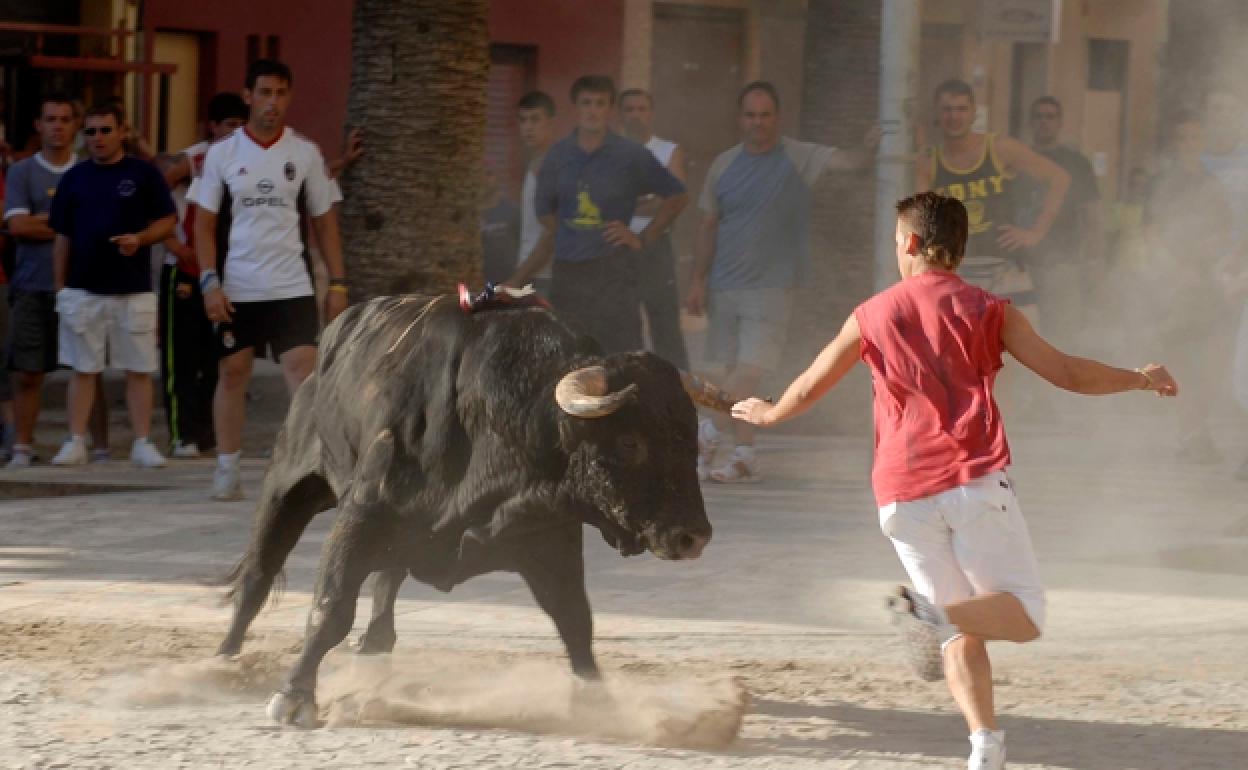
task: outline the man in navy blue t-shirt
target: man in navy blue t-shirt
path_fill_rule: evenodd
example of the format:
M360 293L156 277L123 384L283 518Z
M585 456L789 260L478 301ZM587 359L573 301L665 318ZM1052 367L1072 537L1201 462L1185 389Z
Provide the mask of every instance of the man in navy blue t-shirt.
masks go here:
M539 169L535 208L544 230L538 245L507 283L524 286L554 257L551 302L562 315L596 338L608 353L641 349L642 345L636 263L637 253L659 239L688 202L684 187L645 147L613 133L608 128L615 97L614 83L605 76L582 76L572 85L571 96L579 123L574 133L552 146ZM652 194L663 201L650 226L638 234L628 228L639 198Z
M158 367L156 340L156 297L152 290L149 247L172 235L177 213L164 177L152 164L124 154L121 129L125 122L119 108L107 104L87 111L84 130L91 161L74 166L62 178L51 206L49 225L56 234L53 247L54 285L57 290L60 362L73 368L68 407L71 436L51 462L55 465L80 465L87 462L85 434L98 376L107 363L127 372L126 396L134 437L130 460L140 467L161 467L166 460L148 440L153 400L152 374Z

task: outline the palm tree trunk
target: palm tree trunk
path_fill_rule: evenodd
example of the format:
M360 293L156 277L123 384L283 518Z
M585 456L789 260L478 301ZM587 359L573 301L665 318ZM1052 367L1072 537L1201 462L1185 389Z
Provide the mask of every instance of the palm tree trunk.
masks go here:
M406 291L448 291L461 279L477 283L481 269L477 183L480 176L486 116L486 90L489 67L488 0L354 0L352 83L348 103L348 124L364 128L365 153L343 178L342 233L353 301Z

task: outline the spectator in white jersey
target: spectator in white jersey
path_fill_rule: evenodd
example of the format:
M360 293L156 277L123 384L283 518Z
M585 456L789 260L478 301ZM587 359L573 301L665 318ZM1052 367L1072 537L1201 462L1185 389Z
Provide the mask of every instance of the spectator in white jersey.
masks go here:
M219 456L211 496L222 501L242 498L239 470L246 392L256 354L271 353L280 363L291 395L315 368L318 313L300 225L301 210L310 218L331 278L324 315L330 322L347 307L347 286L336 213L333 207L335 191L319 148L284 124L293 95L293 75L285 63L263 58L249 66L243 96L250 108L248 124L209 149L193 201L198 207L194 229L195 249L201 272L199 280L208 319L216 325L220 359L219 378L213 409Z
M517 120L519 132L526 156L526 171L522 187L521 206L520 243L515 265L520 265L533 252L541 237L542 227L536 212L535 199L537 188L537 174L548 150L554 141L556 105L549 95L541 91L532 91L523 96L517 106ZM534 279L535 286L540 293L549 294L551 269L548 264Z
M151 164L123 152L124 115L116 105L104 104L87 111L83 130L92 160L74 166L62 177L51 206L49 224L57 234L53 244L54 285L57 289L56 308L60 318L58 337L60 362L73 368L68 401L70 436L52 461L54 465L70 466L87 463L85 433L100 374L106 365L126 371L126 398L134 439L130 460L139 467L161 467L166 460L148 439L152 406L152 375L158 368L155 334L157 300L151 286L150 247L171 235L176 219L175 208L162 174Z
M669 229L660 235L650 248L638 256L639 298L647 321L652 351L684 371L690 366L680 323L680 302L677 289L675 263ZM639 89L627 89L620 94L620 108L623 132L626 137L645 146L666 169L683 184L687 182L684 151L674 142L655 136L653 132L654 112L653 97L649 92ZM640 235L649 225L660 207L660 200L651 194L640 199L629 228Z
M53 94L43 98L35 127L41 146L35 154L18 162L9 169L6 179L4 219L16 244L16 265L10 280L10 312L7 348L7 368L13 372L16 434L9 468L27 468L32 463L34 431L37 423L45 374L57 368L57 317L55 307L52 250L55 233L49 225L49 213L60 179L78 161L73 151L73 141L77 124L70 99L66 96Z
M211 407L218 380L218 360L214 330L206 315L198 282L200 272L194 249L193 229L197 208L187 202L189 188L201 174L205 157L211 144L227 137L248 121L248 108L240 96L232 91L215 94L208 104L207 138L190 146L172 158L164 168L165 177L171 188L178 211L176 233L164 242L166 254L161 274L159 314L162 390L172 455L177 458L192 458L215 447Z

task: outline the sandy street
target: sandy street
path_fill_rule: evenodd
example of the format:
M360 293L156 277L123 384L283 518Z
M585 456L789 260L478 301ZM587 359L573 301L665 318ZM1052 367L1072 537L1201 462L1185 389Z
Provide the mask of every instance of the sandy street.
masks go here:
M773 436L763 446L763 485L705 489L715 538L697 563L662 563L650 556L622 559L586 529L590 593L596 611L597 649L611 695L587 694L568 676L553 629L516 577L488 575L444 595L409 582L399 598L398 646L393 659L358 663L346 649L332 653L323 667L319 698L327 726L310 732L275 728L264 718L264 705L298 648L318 553L333 514L318 517L288 565L288 590L278 605L262 612L241 661L228 665L209 660L229 617L218 590L202 585L237 559L249 531L252 503L218 504L206 500L210 461L184 462L163 471L136 472L119 463L72 473L45 468L0 477L0 767L226 768L403 767L430 768L964 768L966 733L943 686L923 684L906 673L881 598L903 575L876 522L867 482L868 439ZM997 695L1013 768L1228 770L1248 766L1248 487L1229 480L1229 465L1198 469L1175 466L1162 440L1170 422L1148 417L1140 396L1060 428L1014 428L1014 475L1050 590L1048 633L1032 646L995 645ZM108 494L47 495L45 482L124 485ZM254 495L264 464L248 460L247 489ZM1245 451L1226 432L1227 455Z

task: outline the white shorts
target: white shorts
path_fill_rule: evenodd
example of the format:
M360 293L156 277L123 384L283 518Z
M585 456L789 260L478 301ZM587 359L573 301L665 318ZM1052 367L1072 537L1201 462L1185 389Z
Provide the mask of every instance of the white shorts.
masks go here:
M706 356L710 363L730 368L739 363L751 365L768 372L773 372L778 368L786 344L792 304L792 290L766 288L762 289L711 290L708 302L708 330Z
M152 373L158 369L156 329L157 299L153 292L124 295L97 295L80 289L66 288L56 294L56 308L59 318L59 362L81 373L100 373L106 366L131 372Z
M881 529L890 538L917 592L941 607L987 593L1011 593L1019 599L1037 630L1044 630L1046 601L1032 544L1011 482L1004 471L996 471L969 483L923 499L885 505L879 510Z

